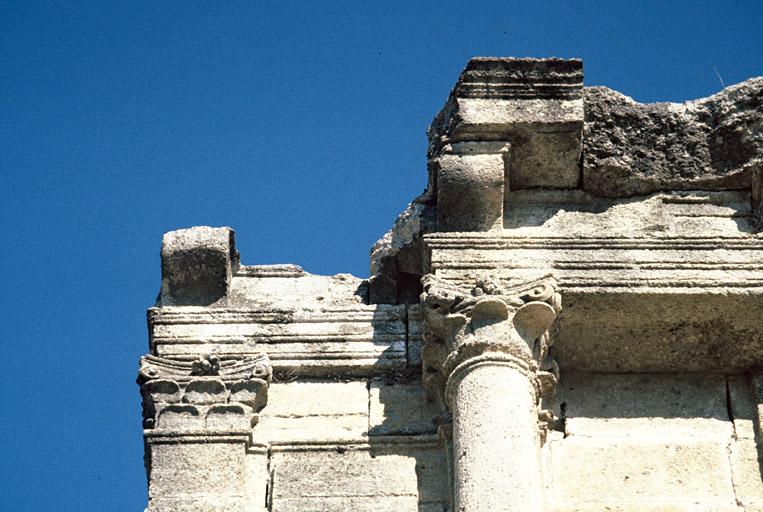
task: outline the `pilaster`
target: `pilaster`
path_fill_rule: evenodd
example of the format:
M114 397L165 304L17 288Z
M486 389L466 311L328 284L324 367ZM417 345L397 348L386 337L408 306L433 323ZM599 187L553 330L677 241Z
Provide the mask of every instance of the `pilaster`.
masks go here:
M258 496L257 489L266 485L248 485L249 475L258 474L257 466L266 466L267 454L263 447L254 446L251 440L252 427L257 423L257 413L267 402L267 391L271 376L270 360L264 354L239 360L223 359L213 355L202 356L192 362L146 355L141 360L138 381L143 399L143 418L147 470L149 478L149 512L184 510L255 510L265 502L264 496Z

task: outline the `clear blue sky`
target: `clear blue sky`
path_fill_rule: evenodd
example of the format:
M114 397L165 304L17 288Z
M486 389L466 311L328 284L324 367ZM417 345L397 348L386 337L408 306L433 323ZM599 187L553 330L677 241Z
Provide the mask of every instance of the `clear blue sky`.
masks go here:
M134 384L138 358L147 348L145 308L152 304L160 284L159 247L164 231L200 224L233 226L245 264L295 262L315 273L367 273L368 249L426 183L426 128L469 58L476 55L583 57L587 84L607 85L642 101L681 101L709 95L720 90L719 74L728 85L763 73L763 2L372 2L37 2L5 1L0 4L0 131L2 315L0 330L5 363L0 374L4 402L0 416L0 509L19 511L141 511L146 498L138 387Z

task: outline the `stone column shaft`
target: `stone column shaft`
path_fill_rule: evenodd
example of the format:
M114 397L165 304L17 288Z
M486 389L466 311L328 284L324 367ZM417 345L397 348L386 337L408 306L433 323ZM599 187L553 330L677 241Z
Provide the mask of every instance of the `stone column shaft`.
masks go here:
M511 362L484 358L465 362L450 377L453 429L455 482L454 497L456 511L483 512L520 511L528 512L541 511L543 504L535 391L526 372L519 369Z
M441 397L451 412L452 424L454 510L458 512L543 512L544 504L540 451L545 425L539 422L539 417L549 418L548 414L539 410L539 399L551 391L556 381L555 365L547 353L549 342L548 330L560 309L560 301L553 279L547 278L506 289L494 282L483 280L468 294L453 285L431 275L424 278L424 383L432 395Z

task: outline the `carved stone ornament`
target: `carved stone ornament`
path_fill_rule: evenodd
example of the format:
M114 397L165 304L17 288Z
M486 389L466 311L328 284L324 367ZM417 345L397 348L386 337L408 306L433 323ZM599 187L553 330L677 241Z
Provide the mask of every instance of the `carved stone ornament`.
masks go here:
M495 361L510 365L527 376L534 390L537 404L552 393L558 380L558 366L548 353L551 340L548 332L561 309L561 297L557 290L556 281L550 276L508 287L490 279L477 280L471 292L430 274L422 279L423 288L422 301L424 306L423 355L423 381L430 399L438 397L451 408L450 384L454 376L476 361ZM544 435L553 419L552 411L539 411L540 428Z
M147 355L141 358L138 381L143 399L143 428L167 431L247 431L258 421L256 413L266 405L268 388L273 371L269 359L265 353L244 359L226 360L209 353L191 362Z

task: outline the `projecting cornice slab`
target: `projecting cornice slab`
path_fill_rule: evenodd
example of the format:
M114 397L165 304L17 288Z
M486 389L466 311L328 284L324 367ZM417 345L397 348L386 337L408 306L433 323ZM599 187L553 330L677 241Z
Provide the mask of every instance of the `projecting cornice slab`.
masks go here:
M695 238L685 237L655 238L564 238L497 236L470 234L431 234L424 239L431 253L430 272L467 290L482 278L490 277L506 285L528 278L549 273L557 277L563 299L563 307L555 337L554 353L561 368L594 371L700 371L721 372L744 371L759 365L763 341L763 241L759 237Z
M478 236L474 234L433 234L425 236L425 244L432 252L429 268L444 278L468 285L486 274L508 281L516 280L519 276L553 272L564 289L593 293L627 292L726 293L730 292L763 293L763 239L683 237L653 238L594 237L590 238L502 237Z
M358 305L352 306L338 306L312 310L299 308L225 308L173 307L153 308L149 310L149 326L151 351L164 357L191 358L200 354L211 353L233 357L241 357L264 352L268 354L276 372L297 375L307 375L376 374L405 367L407 363L407 308L403 305Z

